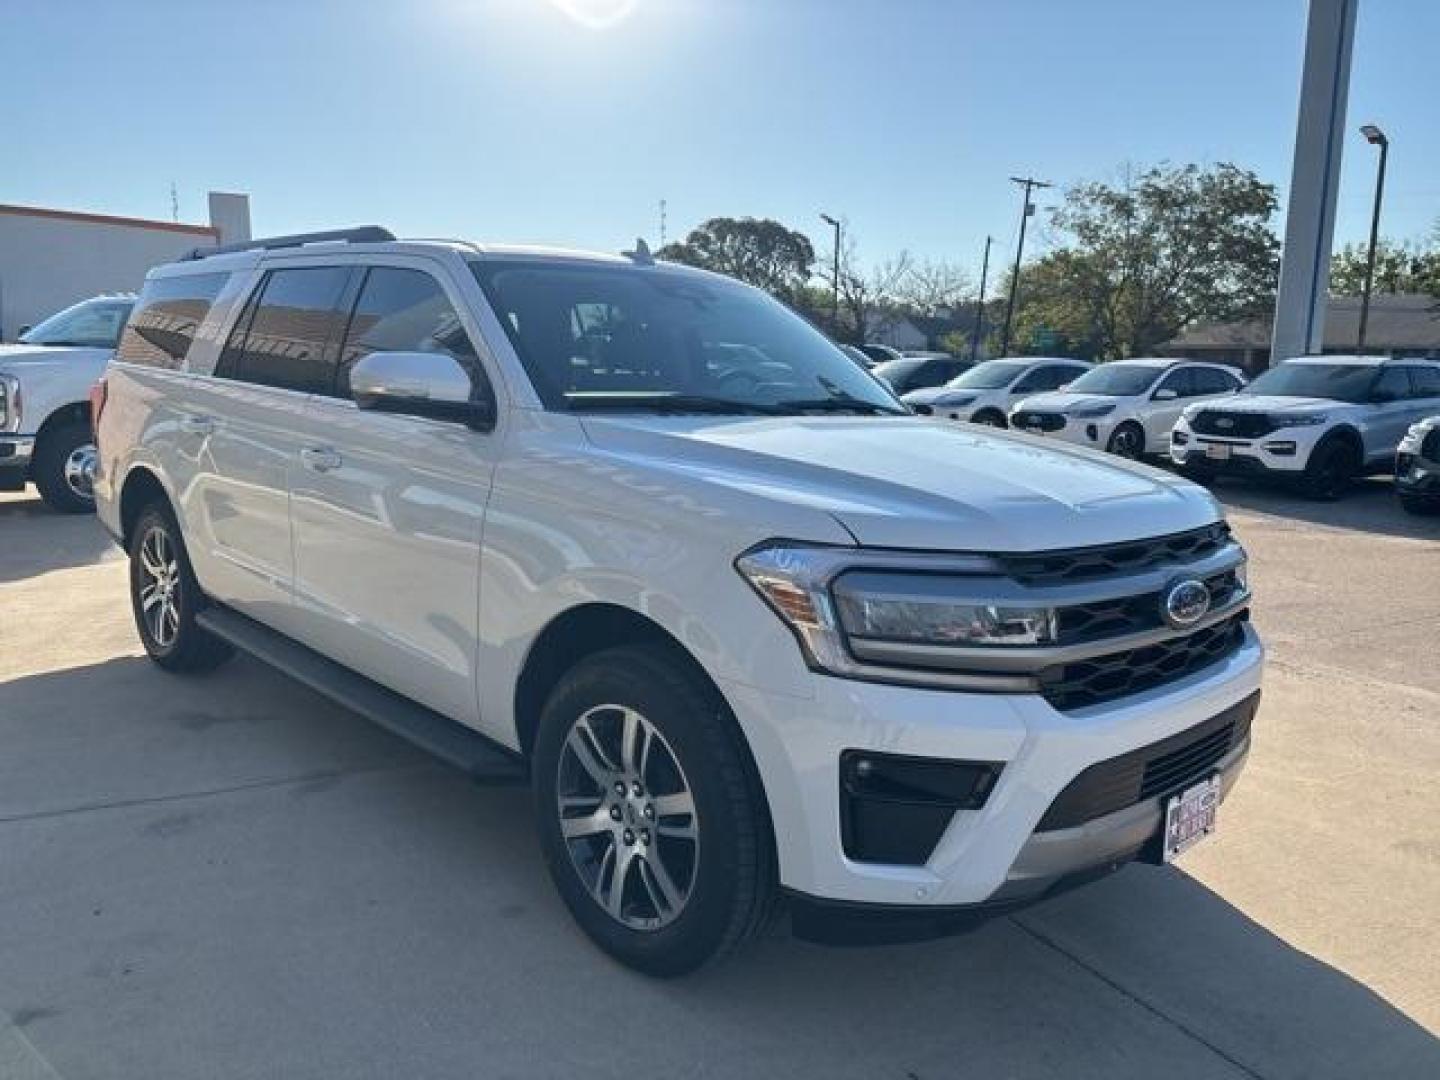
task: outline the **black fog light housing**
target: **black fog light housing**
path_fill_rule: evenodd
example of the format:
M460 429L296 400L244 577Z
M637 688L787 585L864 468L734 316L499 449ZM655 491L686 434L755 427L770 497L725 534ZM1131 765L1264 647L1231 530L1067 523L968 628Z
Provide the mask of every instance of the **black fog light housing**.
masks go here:
M1171 434L1172 443L1181 446L1188 444L1190 440L1188 433L1177 430L1173 430Z
M1294 456L1296 452L1296 443L1293 441L1278 441L1265 443L1265 449L1269 452L1277 456Z
M857 861L921 866L927 861L956 810L977 809L984 805L1002 770L1003 762L961 761L884 754L850 749L840 756L840 784L842 840L846 856Z
M1401 476L1407 476L1416 459L1414 455L1402 452L1396 455L1395 463L1396 475Z
M1086 425L1086 433L1088 438L1092 441L1096 441L1098 438L1098 430L1095 424L1091 423Z

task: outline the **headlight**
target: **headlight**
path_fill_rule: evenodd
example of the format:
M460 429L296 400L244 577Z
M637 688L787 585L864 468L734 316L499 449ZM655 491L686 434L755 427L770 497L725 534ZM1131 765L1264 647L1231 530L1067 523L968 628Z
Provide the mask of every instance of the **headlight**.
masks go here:
M1106 404L1077 407L1066 411L1067 416L1077 419L1092 419L1105 416L1115 411L1116 404Z
M943 572L897 568L854 566L860 555L855 549L818 548L778 543L756 549L738 558L735 566L797 636L811 666L839 674L853 674L869 663L895 664L910 648L1053 645L1059 632L1056 610L1022 603L990 602L978 594L987 591L987 577L998 572L995 563L983 557L945 557Z
M1290 416L1283 415L1274 415L1270 417L1272 424L1277 428L1312 426L1316 426L1328 423L1329 417L1325 414L1317 414Z
M945 396L937 398L932 404L939 408L960 408L967 407L975 401L977 395L967 395Z
M0 375L0 430L18 430L20 419L20 393L18 380L13 377Z

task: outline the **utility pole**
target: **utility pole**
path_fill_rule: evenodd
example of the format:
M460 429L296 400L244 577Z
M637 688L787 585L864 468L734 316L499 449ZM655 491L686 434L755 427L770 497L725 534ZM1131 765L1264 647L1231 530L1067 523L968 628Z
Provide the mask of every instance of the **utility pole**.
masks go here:
M1361 127L1361 132L1370 143L1380 147L1374 203L1370 230L1366 272L1360 312L1357 339L1357 353L1364 353L1377 247L1378 233L1382 204L1389 142L1385 134L1376 125L1368 124Z
M842 226L839 220L823 212L819 216L823 221L832 226L834 235L832 291L832 331L838 338L839 330L839 281Z
M172 209L172 221L178 223L179 219L178 214L178 194L176 185L173 180L170 186L170 190Z
M659 231L660 243L659 245L662 249L666 244L666 238L667 226L666 213L667 209L666 200L662 198L659 201Z
M1035 208L1030 199L1032 189L1052 187L1051 183L1037 180L1032 177L1012 177L1010 181L1023 186L1024 192L1019 234L1007 305L1000 352L1002 356L1009 355L1010 350L1012 322L1018 286L1018 280L1023 253L1028 217L1032 215Z
M989 258L992 244L992 238L988 234L985 239L985 245L982 263L982 273L970 346L970 354L969 359L972 364L977 361L979 343L982 331Z

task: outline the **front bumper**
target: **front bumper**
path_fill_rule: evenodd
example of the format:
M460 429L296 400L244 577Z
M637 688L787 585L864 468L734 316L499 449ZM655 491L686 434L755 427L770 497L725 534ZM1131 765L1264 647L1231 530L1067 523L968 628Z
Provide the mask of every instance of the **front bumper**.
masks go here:
M1283 428L1259 439L1242 439L1196 434L1178 424L1171 434L1170 457L1176 465L1202 473L1224 475L1274 476L1281 479L1297 477L1302 474L1313 450L1323 434L1323 430L1311 427Z
M35 439L31 436L0 435L0 490L18 490L23 488L28 478L31 461L33 456Z
M815 697L802 700L729 681L721 684L752 747L770 805L784 888L808 900L870 906L940 909L1029 902L1056 889L1077 874L1100 872L1137 856L1159 826L1159 801L1137 804L1070 829L1036 832L1052 803L1086 769L1189 731L1253 696L1259 689L1263 650L1249 626L1237 651L1185 678L1114 701L1061 713L1036 694L990 694L918 689L815 675ZM956 810L923 866L853 861L843 849L839 765L843 752L854 749L932 759L1004 762L1000 777L981 808ZM1244 760L1243 750L1223 763L1227 791Z
M1042 430L1030 427L1020 427L1014 428L1026 434L1057 439L1072 444L1102 450L1107 448L1111 434L1124 417L1111 414L1106 416L1088 419L1065 416L1063 426L1055 430ZM1016 427L1010 418L1011 427Z

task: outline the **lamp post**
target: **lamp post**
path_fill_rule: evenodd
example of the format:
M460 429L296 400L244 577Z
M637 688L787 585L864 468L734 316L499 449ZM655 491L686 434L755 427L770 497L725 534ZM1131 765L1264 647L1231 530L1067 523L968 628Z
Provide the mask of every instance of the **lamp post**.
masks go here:
M834 236L832 279L832 315L833 331L838 337L839 329L839 279L842 226L840 221L823 212L818 216L833 228Z
M1383 131L1373 124L1366 124L1359 129L1370 144L1380 146L1374 203L1372 215L1367 262L1357 336L1357 353L1364 353L1369 310L1377 248L1378 230L1381 211L1389 143Z

